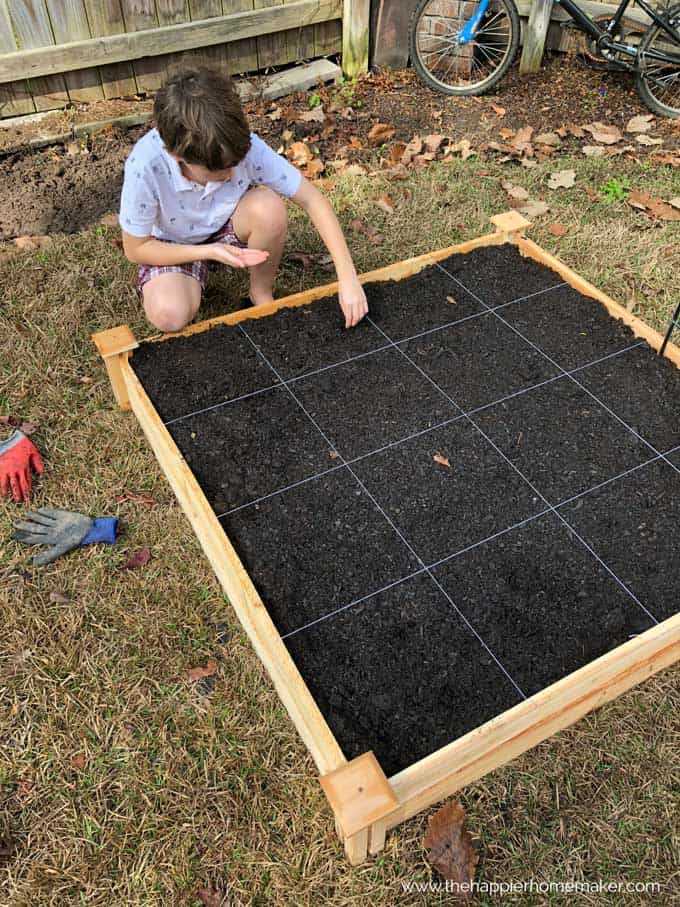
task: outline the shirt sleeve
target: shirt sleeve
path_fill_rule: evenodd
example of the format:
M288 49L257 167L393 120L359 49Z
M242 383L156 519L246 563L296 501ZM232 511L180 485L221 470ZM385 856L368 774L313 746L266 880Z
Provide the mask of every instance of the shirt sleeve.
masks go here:
M133 154L125 163L123 189L122 187L119 220L122 230L131 235L138 237L145 237L151 235L152 229L156 221L159 207L158 198L145 167L137 162Z
M302 174L282 156L278 154L258 136L254 132L251 136L251 147L246 158L248 173L253 183L265 185L283 196L292 197L298 190L302 180Z

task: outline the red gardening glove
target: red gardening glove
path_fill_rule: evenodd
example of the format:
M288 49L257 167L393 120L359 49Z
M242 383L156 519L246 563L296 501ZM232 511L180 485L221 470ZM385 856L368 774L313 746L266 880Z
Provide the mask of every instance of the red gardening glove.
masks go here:
M27 436L20 431L16 431L7 441L0 443L0 493L6 497L11 492L16 502L29 501L31 494L31 468L39 475L45 471L39 452Z

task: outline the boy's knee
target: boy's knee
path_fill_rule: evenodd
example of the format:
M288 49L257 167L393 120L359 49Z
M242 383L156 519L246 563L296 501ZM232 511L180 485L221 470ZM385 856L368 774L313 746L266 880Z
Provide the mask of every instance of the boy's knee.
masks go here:
M191 321L191 317L187 312L171 308L158 307L150 310L147 308L146 315L149 322L155 327L163 332L174 332L179 331L186 327Z
M250 201L250 216L263 225L278 232L286 232L288 224L288 218L286 205L278 194L270 189L264 187L253 191Z

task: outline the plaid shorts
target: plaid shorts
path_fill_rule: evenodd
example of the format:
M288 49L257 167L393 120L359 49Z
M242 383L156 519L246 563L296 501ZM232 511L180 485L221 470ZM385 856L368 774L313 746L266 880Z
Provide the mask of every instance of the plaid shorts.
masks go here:
M168 266L161 266L141 265L138 270L136 287L140 295L145 284L162 273L183 273L199 282L201 289L205 288L210 263L206 261L195 261L190 263ZM231 217L219 230L205 240L204 243L219 242L245 249L246 245L239 240L234 230ZM171 242L168 240L159 240L163 242Z

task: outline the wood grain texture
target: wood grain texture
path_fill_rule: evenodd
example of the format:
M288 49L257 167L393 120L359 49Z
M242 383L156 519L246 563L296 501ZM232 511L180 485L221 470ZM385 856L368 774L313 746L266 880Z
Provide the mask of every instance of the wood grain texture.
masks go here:
M196 480L170 435L160 419L127 359L122 367L130 404L170 484L235 612L272 681L297 730L311 754L320 773L325 774L345 764L346 760L279 635L251 580Z
M45 48L55 45L44 0L7 0L7 9L18 50L30 50L34 48ZM37 111L56 109L66 106L70 101L64 78L61 74L44 78L31 78L28 85ZM0 83L24 79L24 73L17 75L6 78L0 77Z
M532 0L527 24L523 36L523 47L520 62L520 74L536 73L540 68L543 56L546 38L550 21L553 4L553 0Z
M46 5L56 45L77 40L88 40L91 36L86 9L83 0L46 0ZM104 96L99 69L93 67L64 74L64 78L70 99L73 103L101 100Z
M145 20L148 26L132 32L126 17L128 33L31 50L0 56L0 82L16 80L27 75L31 78L127 60L151 59L195 49L287 30L299 25L301 20L311 25L339 17L342 0L295 0L289 4L255 10L251 9L217 18L177 24L172 26L154 27L150 16L144 20L137 11L133 21L138 25ZM130 4L132 0L123 0L123 11Z
M349 79L366 72L368 68L369 38L370 24L370 0L344 0L342 23L343 30L342 37L342 70Z
M26 80L22 80L0 85L0 118L34 113L36 109ZM0 0L0 54L13 52L17 50L6 0Z
M92 37L121 34L126 32L120 0L84 0L88 16ZM105 98L115 98L129 96L134 96L137 92L137 87L131 62L105 64L99 67L102 86Z

